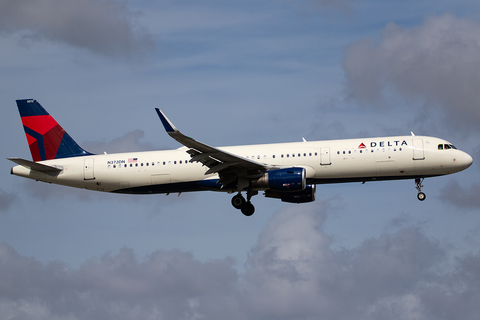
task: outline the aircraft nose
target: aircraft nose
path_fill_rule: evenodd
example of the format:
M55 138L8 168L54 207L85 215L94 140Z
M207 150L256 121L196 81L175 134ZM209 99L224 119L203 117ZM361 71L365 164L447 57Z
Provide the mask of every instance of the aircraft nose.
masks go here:
M463 164L465 167L466 168L470 167L473 162L473 158L469 155L470 154L464 153L463 158Z

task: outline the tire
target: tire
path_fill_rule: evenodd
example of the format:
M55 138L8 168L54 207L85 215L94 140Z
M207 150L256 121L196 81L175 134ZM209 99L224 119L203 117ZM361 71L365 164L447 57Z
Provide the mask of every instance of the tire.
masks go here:
M240 209L245 205L246 201L244 197L240 194L238 194L234 196L231 201L232 205L237 209Z
M246 202L242 208L241 209L242 213L246 216L251 216L255 212L255 208L251 202Z
M423 201L424 201L426 197L425 193L421 192L420 191L417 195L418 200Z

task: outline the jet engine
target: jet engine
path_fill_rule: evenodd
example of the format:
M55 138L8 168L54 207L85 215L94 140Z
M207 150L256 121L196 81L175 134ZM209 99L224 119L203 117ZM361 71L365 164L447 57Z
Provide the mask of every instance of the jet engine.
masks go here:
M304 168L296 167L286 168L270 170L265 173L262 177L257 180L252 182L252 186L256 188L261 188L273 191L285 193L296 192L303 191L306 187L306 171Z
M269 190L265 190L265 197L276 198L282 199L280 201L291 203L305 203L315 201L315 197L316 185L307 185L304 190L295 192L280 192Z

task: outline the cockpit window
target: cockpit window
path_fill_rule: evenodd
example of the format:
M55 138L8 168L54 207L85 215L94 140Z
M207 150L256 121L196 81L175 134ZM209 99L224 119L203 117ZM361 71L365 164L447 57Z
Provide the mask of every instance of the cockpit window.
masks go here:
M455 149L455 150L457 149L454 145L450 144L439 144L438 146L438 150L442 150Z

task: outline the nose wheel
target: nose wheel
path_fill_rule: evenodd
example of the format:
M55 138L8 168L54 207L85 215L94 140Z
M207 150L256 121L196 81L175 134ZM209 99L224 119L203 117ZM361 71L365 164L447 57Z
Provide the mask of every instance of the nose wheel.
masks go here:
M422 186L423 187L422 183L424 179L425 178L417 178L416 180L415 178L416 189L418 190L417 199L421 201L424 201L426 198L425 192L424 194L421 190Z
M251 203L250 198L254 195L258 193L258 191L253 192L249 191L247 193L247 200L244 198L240 192L232 198L231 202L233 206L237 209L241 210L242 213L246 216L251 216L255 212L255 208L253 204Z

